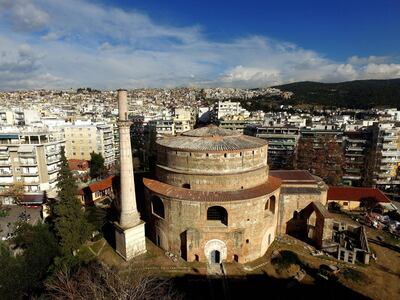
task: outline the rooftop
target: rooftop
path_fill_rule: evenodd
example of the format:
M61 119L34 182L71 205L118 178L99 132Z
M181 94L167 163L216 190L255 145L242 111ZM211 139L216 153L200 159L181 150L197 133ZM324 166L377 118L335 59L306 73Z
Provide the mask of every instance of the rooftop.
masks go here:
M277 177L281 179L283 183L315 183L316 181L314 177L306 170L270 170L269 175Z
M146 178L143 179L144 185L150 190L160 195L182 200L206 202L214 202L237 201L257 198L271 193L278 189L282 182L276 177L269 176L268 181L264 184L249 189L233 191L216 192L202 191L198 191L174 186L154 180Z
M383 203L389 203L391 202L387 196L378 189L374 188L350 187L337 187L329 187L327 197L328 201L330 200L334 201L334 200L357 201L361 201L368 198L373 198L376 202Z
M235 131L221 128L216 126L207 126L182 133L182 135L174 137L170 136L159 139L157 143L162 146L178 150L195 151L229 151L250 149L257 148L264 146L268 143L265 140L249 136L243 135Z
M112 187L112 183L114 176L110 176L100 181L90 184L88 187L92 193L97 191L101 191L106 189Z

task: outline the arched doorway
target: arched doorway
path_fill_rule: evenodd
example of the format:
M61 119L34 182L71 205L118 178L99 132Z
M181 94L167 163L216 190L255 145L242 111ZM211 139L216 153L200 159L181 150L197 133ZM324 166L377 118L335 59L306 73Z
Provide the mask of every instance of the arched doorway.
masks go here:
M216 250L213 250L211 253L211 263L214 263L219 264L220 262L220 251Z
M206 244L204 248L204 252L208 262L212 264L215 263L220 263L225 260L227 259L227 248L226 244L222 241L217 239L212 239L214 240L209 240Z

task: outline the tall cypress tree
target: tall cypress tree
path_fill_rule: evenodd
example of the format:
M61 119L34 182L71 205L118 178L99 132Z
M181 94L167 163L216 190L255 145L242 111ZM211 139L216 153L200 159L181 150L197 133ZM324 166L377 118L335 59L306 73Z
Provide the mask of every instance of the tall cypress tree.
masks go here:
M72 253L72 251L78 249L88 238L92 229L90 223L86 220L80 203L76 195L78 189L76 181L68 165L68 162L65 155L64 147L61 148L61 164L59 173L57 186L58 190L58 201L55 202L54 207L54 229L59 241L63 253L67 255Z

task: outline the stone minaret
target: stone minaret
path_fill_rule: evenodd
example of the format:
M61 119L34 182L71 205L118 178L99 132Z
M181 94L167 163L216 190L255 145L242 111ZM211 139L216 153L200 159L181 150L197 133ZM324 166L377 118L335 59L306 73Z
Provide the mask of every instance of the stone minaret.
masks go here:
M135 191L133 167L130 134L130 127L131 123L128 119L127 98L127 90L119 90L118 93L119 119L118 123L119 133L120 159L120 201L121 207L120 226L123 228L128 228L140 223L140 217L136 205L136 198Z
M119 223L116 223L116 250L126 261L138 255L146 252L144 226L144 222L140 220L140 216L137 210L132 156L130 137L130 128L131 122L128 121L127 94L127 90L118 90L118 96L119 118L118 123L120 144L120 201L121 213Z

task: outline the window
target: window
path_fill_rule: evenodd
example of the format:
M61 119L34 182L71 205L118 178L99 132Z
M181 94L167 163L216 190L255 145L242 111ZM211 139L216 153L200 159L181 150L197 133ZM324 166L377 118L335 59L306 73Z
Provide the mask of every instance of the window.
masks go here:
M275 213L275 203L276 199L275 196L271 196L269 200L270 204L269 208L270 212Z
M164 205L162 201L158 196L154 196L151 201L152 206L152 210L153 214L159 217L164 219L165 218L165 214Z
M207 211L207 220L218 221L227 226L228 224L228 215L226 209L220 206L211 206L213 207L209 207Z
M343 202L344 207L345 206L348 206L348 202Z
M191 187L189 183L186 183L182 185L183 188L190 189L190 187Z
M267 200L265 204L265 205L264 209L267 210L269 209L269 200Z

